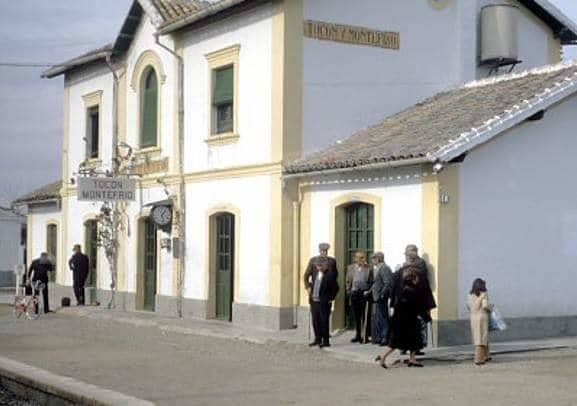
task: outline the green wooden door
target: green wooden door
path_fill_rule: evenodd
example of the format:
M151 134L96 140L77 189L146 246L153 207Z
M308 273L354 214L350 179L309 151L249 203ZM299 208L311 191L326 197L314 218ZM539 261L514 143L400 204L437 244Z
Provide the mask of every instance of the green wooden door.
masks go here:
M373 205L362 203L356 203L346 208L346 235L345 244L347 265L353 264L354 256L357 251L365 251L368 261L374 250L374 209ZM349 329L354 327L349 300L345 301L345 324Z
M144 297L143 306L144 310L155 311L155 306L157 267L157 251L156 228L152 220L149 218L144 221L144 253L143 251L144 259Z
M215 256L214 260L215 264L216 280L216 319L231 321L232 317L232 313L234 269L234 215L226 213L217 216L215 223Z

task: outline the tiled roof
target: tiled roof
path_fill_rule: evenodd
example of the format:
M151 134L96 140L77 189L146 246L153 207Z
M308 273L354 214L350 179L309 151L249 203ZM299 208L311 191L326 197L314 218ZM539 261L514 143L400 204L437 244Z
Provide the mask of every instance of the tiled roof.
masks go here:
M210 5L210 2L199 0L151 0L153 4L156 8L164 21L163 24L165 24L188 16L198 12Z
M112 44L108 44L106 45L88 52L58 65L53 66L42 74L42 78L52 78L61 74L67 71L76 67L101 60L105 60L107 56L111 55L112 49Z
M284 171L289 174L361 167L369 165L423 159L432 162L447 155L447 151L459 149L463 152L479 144L479 134L495 130L502 131L527 118L523 113L530 112L536 108L543 109L562 98L556 97L563 92L564 97L577 91L577 61L569 64L552 65L519 74L506 75L489 80L473 82L456 89L440 93L382 121L377 124L359 131L350 137L287 166Z
M44 201L58 199L60 199L60 194L59 192L62 185L62 181L58 181L54 182L37 189L32 192L22 196L13 201L11 205L21 205Z

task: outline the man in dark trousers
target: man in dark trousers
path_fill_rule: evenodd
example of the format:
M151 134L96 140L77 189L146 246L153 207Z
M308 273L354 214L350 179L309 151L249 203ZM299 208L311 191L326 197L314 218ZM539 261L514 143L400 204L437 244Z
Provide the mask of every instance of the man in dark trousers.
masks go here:
M318 346L321 348L330 346L330 316L332 304L339 290L338 281L338 273L336 269L331 269L331 262L325 257L317 257L313 263L314 270L305 278L305 287L309 294L309 301L315 337L315 340L308 345L311 346Z
M374 282L371 289L374 304L373 313L373 325L372 342L377 345L384 346L388 344L389 316L389 310L388 301L391 294L393 281L393 274L390 268L384 261L384 254L381 252L375 252L371 258L374 275Z
M35 290L35 295L39 295L40 291L35 288L35 282L42 282L42 290L44 312L46 313L50 312L49 306L48 291L49 272L53 272L54 266L50 260L47 253L43 252L38 259L33 260L28 270L28 280L31 281L32 285ZM38 306L36 309L36 313L38 313Z
M82 306L85 305L85 300L84 287L89 271L89 260L87 256L82 253L80 244L75 244L73 250L73 254L69 261L69 266L73 274L73 287L78 306Z
M357 343L368 343L371 332L371 289L373 282L373 269L368 265L366 253L362 251L357 251L354 257L354 263L348 267L346 277L346 292L352 307L355 324L356 335L350 342Z

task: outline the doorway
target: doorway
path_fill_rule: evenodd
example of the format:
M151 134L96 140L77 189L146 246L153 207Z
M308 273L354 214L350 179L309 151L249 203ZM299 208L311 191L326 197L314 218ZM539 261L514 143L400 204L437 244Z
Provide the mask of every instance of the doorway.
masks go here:
M235 235L235 216L230 213L220 213L214 216L213 231L213 236L212 240L214 245L212 262L213 266L213 272L215 283L215 317L220 320L232 321L232 307L234 295L234 291Z
M89 220L84 223L85 231L85 238L84 249L89 261L89 273L86 282L86 287L93 288L97 287L98 252L98 224L96 220ZM91 300L93 298L87 298Z
M156 227L151 218L148 217L141 220L139 229L140 231L139 265L138 291L139 295L140 309L148 311L155 311L155 304L157 285L157 233Z

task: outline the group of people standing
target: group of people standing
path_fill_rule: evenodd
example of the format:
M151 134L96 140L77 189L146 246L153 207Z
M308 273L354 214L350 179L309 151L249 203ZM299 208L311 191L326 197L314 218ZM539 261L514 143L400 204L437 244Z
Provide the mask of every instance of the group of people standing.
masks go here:
M386 263L383 252L374 252L369 265L365 251L357 251L354 256L354 263L348 266L345 281L346 299L350 306L355 328L355 335L351 341L362 344L371 342L388 348L379 359L384 367L388 352L397 349L410 352L409 366L420 366L415 357L427 344L427 336L428 324L431 320L430 312L436 305L430 285L427 264L418 254L418 248L414 245L407 245L405 252L405 262L394 273ZM323 243L319 245L319 255L311 258L304 276L304 282L309 295L315 340L310 345L323 347L330 346L329 337L329 323L332 304L339 290L337 265L335 259L328 256L329 244Z
M43 309L45 313L50 313L48 287L49 276L54 270L54 264L47 253L43 252L40 257L32 261L25 277L25 284L32 294L32 286L34 286L34 296L42 294L43 302ZM79 244L73 246L73 254L69 260L69 267L73 275L73 288L77 303L80 307L85 304L84 286L89 273L89 258L83 253ZM37 285L35 282L41 282ZM36 312L39 312L37 307Z
M410 367L423 367L415 356L423 355L422 350L428 343L428 325L431 321L431 310L437 308L429 280L429 271L426 263L419 255L417 246L411 244L405 248L405 262L394 271L386 264L383 252L374 252L368 264L366 252L361 251L355 252L353 264L348 266L345 279L346 297L354 320L355 334L350 342L363 344L371 342L386 348L375 359L383 368L387 368L387 358L397 349L403 354L410 353L405 363ZM304 283L308 293L315 339L308 346L330 347L330 316L333 302L339 291L337 261L328 255L330 245L322 242L319 246L319 255L310 259L304 275ZM475 350L474 363L481 366L491 360L489 349L489 330L490 314L494 306L489 301L485 280L476 279L469 294L467 306L470 312L471 331Z

